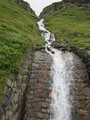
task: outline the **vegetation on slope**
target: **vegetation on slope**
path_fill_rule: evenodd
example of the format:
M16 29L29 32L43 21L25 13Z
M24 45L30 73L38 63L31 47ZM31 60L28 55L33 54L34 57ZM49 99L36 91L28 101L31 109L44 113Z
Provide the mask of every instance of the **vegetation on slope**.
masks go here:
M79 8L79 7L72 8L68 7L70 8L63 8L53 13L47 17L45 18L45 22L46 26L50 31L54 33L57 39L58 40L62 42L62 43L66 43L70 46L77 46L84 49L89 50L90 50L90 9L86 8L86 9Z
M0 0L0 97L6 82L6 77L10 74L8 73L14 72L18 72L19 68L20 68L21 62L24 56L27 52L29 49L33 49L38 46L43 44L43 41L41 37L40 38L40 33L37 26L35 22L36 20L36 16L31 12L27 11L20 6L14 1L16 0Z

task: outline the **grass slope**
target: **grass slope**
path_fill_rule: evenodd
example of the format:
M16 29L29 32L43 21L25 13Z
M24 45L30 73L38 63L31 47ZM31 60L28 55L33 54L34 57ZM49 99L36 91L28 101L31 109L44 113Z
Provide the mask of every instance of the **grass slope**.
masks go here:
M6 77L10 74L8 73L14 72L18 72L19 68L20 68L21 62L24 56L27 52L29 49L33 49L38 46L43 44L44 43L41 37L40 38L40 33L36 24L35 21L37 19L35 15L33 13L29 13L31 12L25 10L14 1L16 0L0 0L0 100L2 96L2 94L1 96L4 87L6 83Z
M77 8L63 8L57 11L45 18L45 23L47 28L54 33L57 39L58 40L62 42L62 43L66 43L70 45L68 46L75 46L88 50L90 50L90 9L84 9L76 7Z

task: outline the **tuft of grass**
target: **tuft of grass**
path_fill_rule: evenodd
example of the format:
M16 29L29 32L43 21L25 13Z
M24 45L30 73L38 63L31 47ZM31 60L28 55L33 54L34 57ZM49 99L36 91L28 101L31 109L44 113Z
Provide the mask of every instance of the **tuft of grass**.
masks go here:
M37 25L35 21L36 21L37 17L32 13L28 11L27 11L20 6L14 1L16 0L0 0L0 100L2 97L2 92L6 84L6 80L7 76L11 73L18 72L20 68L21 62L23 58L28 51L29 49L33 49L38 46L40 46L44 44L43 38L41 37L40 32Z
M86 50L90 50L90 9L88 8L82 8L76 7L74 8L63 8L53 13L45 18L45 24L48 29L55 34L57 40L61 41L62 43L66 43L70 46L76 46L82 48Z

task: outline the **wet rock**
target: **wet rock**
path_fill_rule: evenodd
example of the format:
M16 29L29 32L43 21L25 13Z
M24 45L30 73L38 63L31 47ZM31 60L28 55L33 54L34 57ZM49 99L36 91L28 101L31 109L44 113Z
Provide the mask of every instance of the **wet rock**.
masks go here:
M54 41L51 45L53 48L57 48L59 50L65 51L67 49L67 45L66 44L62 44L58 41Z
M43 47L38 47L34 50L38 51L45 52L45 46L41 46Z
M49 47L47 47L47 50L53 54L54 54L54 51Z
M52 51L50 47L47 47L47 50L51 52Z
M55 54L55 52L53 51L50 52L53 54Z

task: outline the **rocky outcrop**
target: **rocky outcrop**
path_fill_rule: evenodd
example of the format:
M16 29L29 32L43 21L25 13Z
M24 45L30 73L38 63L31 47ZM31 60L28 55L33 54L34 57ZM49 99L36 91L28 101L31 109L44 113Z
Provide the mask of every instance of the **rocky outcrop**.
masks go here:
M40 18L43 18L56 11L62 8L72 7L76 7L89 8L90 6L90 1L88 2L71 2L67 0L68 1L66 1L62 0L64 1L54 3L50 5L43 9L43 10L40 15Z
M40 18L43 18L56 11L62 8L63 7L63 3L61 2L57 2L59 3L54 3L51 5L44 8L40 15Z
M26 2L22 0L16 0L16 2L26 10L31 12L35 14L35 13L31 8L29 4L29 3Z
M1 104L0 102L0 120L22 120L23 114L23 112L25 105L26 94L28 82L30 75L31 70L32 58L33 60L32 52L29 52L25 59L24 60L21 66L21 68L19 72L19 73L14 74L14 73L10 75L7 81L7 83L3 93L3 100Z

